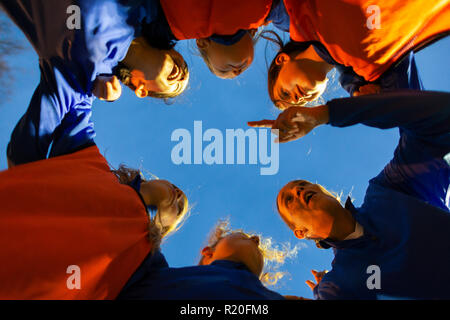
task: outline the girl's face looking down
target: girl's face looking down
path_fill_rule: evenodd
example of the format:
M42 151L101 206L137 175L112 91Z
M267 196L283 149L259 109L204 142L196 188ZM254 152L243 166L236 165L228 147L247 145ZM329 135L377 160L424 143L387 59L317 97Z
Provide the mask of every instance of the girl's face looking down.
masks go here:
M157 207L157 215L155 221L162 229L164 234L174 230L187 211L188 203L186 196L178 187L165 180L149 180L141 183L140 192L145 202L149 206L153 206Z
M130 70L131 76L129 86L135 93L137 97L142 98L156 94L168 97L174 97L182 93L187 86L189 79L189 73L183 57L176 50L164 50L156 49L148 45L144 40L138 38L131 44L126 57L122 62Z
M135 89L135 93L137 97L142 98L148 97L150 92L151 92L173 96L176 96L182 93L186 87L189 79L189 75L184 66L184 59L179 53L174 50L166 51L160 50L159 61L155 60L153 62L143 66L141 70L135 69L131 71L131 83Z
M259 277L262 272L264 265L264 260L262 252L259 248L260 240L258 236L247 236L246 234L239 232L235 232L220 239L214 247L207 246L202 251L202 256L203 256L201 264L206 266L216 260L228 260L238 262L245 264L252 273Z
M207 38L197 39L197 45L205 61L212 73L213 73L220 78L227 79L233 78L239 75L249 67L253 61L254 55L254 45L251 33L247 32L238 42L232 45L224 45L213 41Z
M307 49L299 53L295 52L290 54L284 53L279 53L274 60L275 67L279 67L279 72L270 89L269 87L271 97L278 108L283 109L287 108L293 105L302 106L309 102L313 101L320 97L326 88L328 80L326 75L333 68L319 57L312 46Z

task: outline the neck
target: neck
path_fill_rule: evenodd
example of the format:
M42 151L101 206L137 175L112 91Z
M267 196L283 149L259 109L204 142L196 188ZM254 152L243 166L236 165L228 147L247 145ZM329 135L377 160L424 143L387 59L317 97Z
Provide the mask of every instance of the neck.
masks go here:
M307 49L295 55L294 58L298 60L303 59L308 59L317 62L317 65L318 69L323 76L324 80L325 79L328 72L332 70L334 66L328 63L321 58L317 53L313 45L310 45Z
M159 61L161 58L161 53L160 55L161 50L154 48L148 45L146 41L141 37L140 37L133 40L129 48L125 57L121 62L125 65L130 69L141 69L144 60L145 64L149 64L155 60L159 63Z
M348 237L352 233L355 231L356 221L349 210L342 208L342 211L340 211L339 215L335 218L329 238L334 241L342 241Z
M160 204L165 195L163 193L161 189L151 180L141 184L141 186L140 193L145 202L147 206L152 206L159 207Z
M139 41L140 40L137 39L133 40L128 49L127 53L125 57L121 62L127 67L130 69L136 68L135 67L135 61L138 60Z

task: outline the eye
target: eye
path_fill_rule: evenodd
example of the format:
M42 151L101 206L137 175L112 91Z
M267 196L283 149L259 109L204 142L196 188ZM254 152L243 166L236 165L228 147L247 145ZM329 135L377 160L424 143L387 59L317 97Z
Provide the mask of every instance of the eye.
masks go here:
M284 90L281 90L281 98L284 100L288 100L290 99L290 95L288 91Z
M288 195L287 197L286 195L285 204L287 206L292 202L293 198L291 195Z

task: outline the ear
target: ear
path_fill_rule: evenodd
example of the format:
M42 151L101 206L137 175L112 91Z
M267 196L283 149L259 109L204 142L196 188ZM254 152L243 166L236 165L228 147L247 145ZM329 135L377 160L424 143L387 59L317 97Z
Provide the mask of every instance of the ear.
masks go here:
M278 65L281 65L289 61L290 60L290 56L288 54L284 53L281 53L277 55L275 59L275 63Z
M210 44L210 40L207 38L199 38L201 39L196 39L196 43L199 49L206 49Z
M208 246L207 246L203 248L201 252L202 256L206 258L210 258L212 257L214 252L212 248Z
M304 239L305 237L305 230L297 229L295 229L294 232L295 237L299 239Z
M203 256L203 260L204 264L209 264L209 262L212 257L214 252L212 248L208 246L202 249L201 254Z
M144 98L148 96L148 91L146 90L144 85L142 84L140 85L135 89L135 93L138 98Z

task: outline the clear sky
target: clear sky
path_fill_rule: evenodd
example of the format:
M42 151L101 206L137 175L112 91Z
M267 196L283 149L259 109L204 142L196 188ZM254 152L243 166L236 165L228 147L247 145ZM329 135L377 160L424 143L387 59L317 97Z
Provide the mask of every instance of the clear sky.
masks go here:
M278 217L275 201L278 191L289 181L300 178L320 183L328 189L343 194L344 200L350 192L356 206L362 203L369 180L380 172L391 158L398 141L398 130L379 130L359 125L343 129L322 126L303 139L281 145L279 151L279 172L275 175L260 176L261 165L175 165L171 159L171 151L177 143L170 140L173 131L180 128L186 129L193 135L194 121L202 121L203 131L211 128L218 129L225 136L225 129L248 129L246 121L276 118L278 111L271 104L266 87L267 61L271 61L275 53L273 45L266 48L266 40L261 40L256 46L255 62L244 74L233 80L222 80L212 75L197 54L192 41L181 42L177 46L189 64L191 79L188 89L170 105L154 99L139 100L126 87L120 100L114 103L95 101L93 108L93 119L97 133L96 142L100 150L111 164L116 167L121 163L144 169L161 178L169 180L186 192L192 206L190 217L181 229L164 243L162 249L170 265L176 267L196 264L209 232L219 218L230 217L232 226L272 237L277 243L290 242L301 247L296 258L286 263L281 269L288 272L288 276L272 289L284 294L295 295L312 298L312 293L304 282L312 277L310 269L331 269L332 250L318 250L311 241L298 241ZM6 169L6 147L13 128L26 109L39 79L38 58L18 28L14 28L14 36L24 44L26 50L8 60L13 70L9 97L2 97L0 104L0 169ZM450 42L447 38L420 52L417 57L418 66L426 89L450 91L450 67L448 61ZM324 96L326 100L347 95L333 80Z

